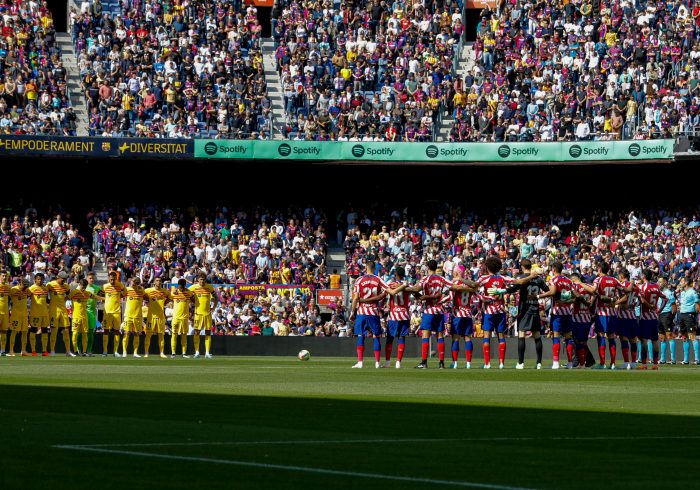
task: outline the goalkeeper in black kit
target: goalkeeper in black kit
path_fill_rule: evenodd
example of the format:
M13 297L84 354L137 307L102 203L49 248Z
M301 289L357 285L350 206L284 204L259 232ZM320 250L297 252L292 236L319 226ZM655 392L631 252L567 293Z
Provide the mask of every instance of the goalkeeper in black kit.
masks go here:
M540 318L538 294L550 290L542 277L531 273L531 261L523 258L520 262L521 274L516 278L521 279L527 279L526 283L510 286L505 289L499 289L489 290L489 294L506 294L519 293L517 317L518 341L518 363L515 369L524 369L525 343L526 333L530 331L535 342L537 358L537 369L541 369L542 354L543 348L541 336L542 325Z

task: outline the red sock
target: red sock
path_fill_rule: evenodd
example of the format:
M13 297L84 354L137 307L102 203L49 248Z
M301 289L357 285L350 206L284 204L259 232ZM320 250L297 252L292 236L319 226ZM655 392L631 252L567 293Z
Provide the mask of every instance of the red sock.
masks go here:
M566 347L567 355L567 359L570 364L573 360L574 347L573 344L569 343L567 343Z
M611 364L613 364L615 363L616 353L616 345L610 345L609 350L610 350Z
M385 357L386 361L390 361L393 347L393 344L391 343L386 343L385 346Z
M552 351L553 361L555 362L559 362L560 348L560 344L556 343L557 344L553 343L552 347Z
M603 365L605 364L605 346L599 346L598 351L599 349L600 364Z
M381 354L381 350L374 350L375 363L376 362L380 362Z
M500 363L504 363L505 359L506 349L506 343L504 342L500 342L499 345L499 361Z
M358 345L357 348L357 356L358 362L362 362L363 361L364 353L364 346L362 345Z
M483 349L484 363L486 364L490 364L490 340L488 343L484 343L483 345Z
M623 347L622 349L623 359L625 363L628 363L629 361L629 348L627 347ZM612 354L611 355L612 357Z
M456 362L458 359L458 357L459 351L452 350L451 352L452 354L452 360Z
M444 361L445 355L445 343L443 342L438 342L437 347L438 351L439 361Z
M471 363L472 359L473 350L472 349L469 349L465 350L465 355L467 362Z
M400 361L402 360L405 348L405 344L400 344L398 345L397 360Z
M657 365L659 360L659 356L658 353L655 353L653 356L653 364L656 365Z
M578 361L580 366L585 366L586 360L586 353L585 349L577 349L577 355Z
M428 356L429 352L429 342L422 342L422 359L423 361L427 361Z

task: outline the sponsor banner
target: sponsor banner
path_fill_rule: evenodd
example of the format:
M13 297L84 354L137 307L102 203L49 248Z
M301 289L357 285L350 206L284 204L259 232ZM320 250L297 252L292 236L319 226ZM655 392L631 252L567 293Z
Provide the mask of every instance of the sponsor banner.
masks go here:
M483 9L488 7L492 10L496 8L497 4L497 0L466 0L465 8L470 9Z
M111 138L62 137L46 136L6 135L0 137L0 155L35 156L86 156L101 157L118 156L116 140Z
M127 139L117 139L115 144L118 144L118 156L123 157L173 158L192 158L194 155L194 145L193 140L161 139L145 138L129 138Z
M317 292L317 304L321 306L326 306L332 303L337 303L338 300L342 299L343 295L342 290L338 289L318 289Z
M339 149L345 143L332 142L298 141L291 140L287 141L260 141L255 147L254 158L271 159L310 160L337 160L340 158Z
M561 161L574 161L579 160L583 161L626 160L644 160L669 159L673 158L674 140L630 140L617 142L586 142L566 143L562 150Z
M199 139L194 141L194 154L195 158L215 158L238 159L250 159L254 158L254 149L258 141L252 140L209 140Z

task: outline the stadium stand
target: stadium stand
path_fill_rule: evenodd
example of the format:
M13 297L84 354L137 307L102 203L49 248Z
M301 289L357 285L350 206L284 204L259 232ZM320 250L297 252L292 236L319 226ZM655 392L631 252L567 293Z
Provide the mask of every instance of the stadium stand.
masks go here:
M88 107L90 135L181 138L186 137L246 139L266 139L270 137L270 101L267 95L260 46L261 27L258 22L255 7L223 1L155 3L128 0L105 3L98 1L82 3L80 11L73 9L71 23L82 85Z
M0 29L2 33L2 44L0 48L0 67L2 75L0 82L0 134L56 135L72 136L76 134L76 117L71 106L66 80L66 71L61 61L61 52L56 42L56 34L51 13L45 3L9 0L1 6Z

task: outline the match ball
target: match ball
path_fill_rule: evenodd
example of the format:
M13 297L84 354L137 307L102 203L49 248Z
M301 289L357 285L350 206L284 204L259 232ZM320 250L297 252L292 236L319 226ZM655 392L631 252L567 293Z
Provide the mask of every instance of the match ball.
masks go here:
M298 358L303 361L307 361L310 359L310 355L309 351L305 350L301 350L298 354Z

